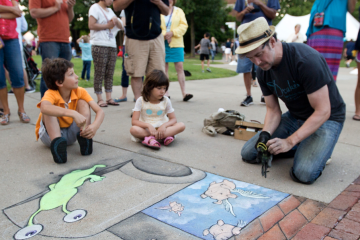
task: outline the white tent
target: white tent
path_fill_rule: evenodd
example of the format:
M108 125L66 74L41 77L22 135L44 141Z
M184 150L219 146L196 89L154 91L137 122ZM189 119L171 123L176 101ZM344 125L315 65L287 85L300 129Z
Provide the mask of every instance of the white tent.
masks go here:
M285 14L285 15L282 19L276 26L277 38L282 41L286 41L286 40L293 31L294 33L294 28L296 24L300 24L301 26L300 32L304 35L305 40L306 38L306 33L309 25L310 15L310 14L303 16L292 16L288 14ZM345 36L348 41L352 39L355 41L357 39L357 35L359 30L360 24L349 12L347 12L346 19L346 36Z

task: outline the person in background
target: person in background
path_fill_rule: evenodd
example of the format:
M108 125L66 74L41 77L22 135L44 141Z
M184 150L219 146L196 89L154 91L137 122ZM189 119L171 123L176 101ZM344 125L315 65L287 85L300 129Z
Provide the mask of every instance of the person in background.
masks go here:
M228 39L227 40L225 44L225 54L226 60L224 61L228 62L229 61L230 63L231 59L231 54L232 44L230 40L230 38Z
M276 16L277 12L280 8L279 0L269 0L265 1L259 0L236 0L234 9L237 13L235 18L243 24L250 22L260 17L265 17L269 25L271 25L272 21ZM253 66L257 69L257 66L252 64L252 62L247 58L240 59L238 56L237 66L236 73L243 73L245 87L246 89L246 98L241 102L240 106L244 106L246 107L252 105L254 102L251 93L251 86L257 86L255 82L252 81L252 76L251 74ZM264 104L264 99L262 95L260 102Z
M21 17L22 13L16 0L9 1L5 0L0 0L0 34L3 44L0 50L0 102L2 103L3 113L0 122L1 125L5 125L9 124L10 118L10 109L8 103L8 95L5 74L5 70L3 66L8 70L11 79L11 83L18 105L18 115L22 123L30 123L30 118L26 113L24 107L24 86L23 69L21 64L21 55L18 37L18 33L16 30L17 25L16 20L17 17Z
M165 51L165 72L168 77L169 63L173 62L177 73L178 82L179 82L182 94L183 101L188 101L194 96L191 94L187 94L185 90L185 76L183 67L184 57L184 45L183 36L186 32L188 27L187 21L184 13L182 9L175 6L177 0L169 0L170 14L167 16L161 15L161 24L162 34L164 35ZM169 96L169 92L167 90L166 96L170 97Z
M206 58L207 62L207 69L205 69L209 72L211 72L210 68L209 67L210 62L209 57L211 45L210 44L210 39L209 41L210 34L205 32L204 37L196 47L195 45L195 49L200 48L200 56L202 71L204 74L204 61Z
M300 33L301 26L300 24L296 24L295 27L295 32L291 33L287 39L286 42L290 43L291 42L303 43L304 41L304 37L302 33Z
M217 47L218 43L216 39L214 38L216 37L211 37L211 47L210 51L212 58L212 62L214 61L214 57L215 57L217 51Z
M343 53L343 55L346 61L346 67L349 68L351 63L355 58L353 55L353 51L355 50L355 42L351 39L352 40L348 42L345 47Z
M92 43L92 54L94 65L94 90L97 97L97 102L100 107L107 107L108 105L119 106L119 103L115 102L111 97L113 84L113 78L117 56L116 34L120 30L124 28L121 19L118 18L110 7L114 1L111 0L102 0L92 5L89 10L89 23L88 21ZM106 101L103 100L102 95L102 83L104 79L104 83L106 96Z
M82 35L77 41L78 44L81 49L82 53L83 67L81 75L81 80L84 80L85 78L85 72L86 74L86 81L89 81L90 79L91 65L92 60L91 48L91 44L89 43L90 39L88 35Z
M74 17L74 5L76 4L76 0L54 0L50 1L46 0L29 0L29 8L31 17L37 20L38 27L37 31L39 38L39 45L43 62L47 58L63 58L70 61L72 56L71 49L69 41L70 33L69 25L72 21ZM43 78L41 78L40 88L41 98L42 98L47 88Z
M334 81L336 81L343 48L343 38L345 37L346 29L346 15L347 11L352 12L354 11L356 0L316 0L313 5L311 10L309 24L306 35L307 35L307 44L319 52L323 55L333 75ZM316 17L318 13L324 13L322 25L320 19Z

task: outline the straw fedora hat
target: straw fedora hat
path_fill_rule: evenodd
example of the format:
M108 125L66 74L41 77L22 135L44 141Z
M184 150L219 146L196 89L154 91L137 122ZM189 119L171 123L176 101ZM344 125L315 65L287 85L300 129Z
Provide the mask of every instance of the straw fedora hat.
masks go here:
M240 46L236 49L235 53L238 54L243 54L251 51L255 49L265 42L273 36L275 32L275 28L276 27L272 26L269 27L268 23L264 17L259 17L253 21L240 25L237 30L239 37L239 44Z

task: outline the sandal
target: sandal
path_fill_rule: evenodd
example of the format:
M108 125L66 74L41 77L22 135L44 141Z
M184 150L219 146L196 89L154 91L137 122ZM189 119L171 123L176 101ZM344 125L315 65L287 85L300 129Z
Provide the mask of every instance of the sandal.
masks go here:
M3 111L4 111L1 107L0 109L0 118L4 115Z
M21 122L25 123L29 123L30 122L30 118L24 111L23 113L19 112L18 111L18 115Z
M358 115L354 115L352 119L356 121L360 121L360 116Z
M183 97L183 101L187 101L191 99L193 96L192 94L186 94L184 98Z
M172 136L168 136L170 137L166 137L164 140L164 145L167 146L173 142L174 141L174 137Z
M147 138L146 136L142 142L143 145L153 149L159 150L161 146L159 142L157 141L156 140L154 136L148 136Z
M96 103L101 107L108 107L108 105L102 100L100 100ZM100 103L101 102L103 103Z
M8 114L3 115L1 119L0 120L0 124L3 125L7 125L9 122L10 117L10 113Z
M115 106L119 106L120 104L116 102L112 99L108 99L110 100L106 100L106 103L109 105Z

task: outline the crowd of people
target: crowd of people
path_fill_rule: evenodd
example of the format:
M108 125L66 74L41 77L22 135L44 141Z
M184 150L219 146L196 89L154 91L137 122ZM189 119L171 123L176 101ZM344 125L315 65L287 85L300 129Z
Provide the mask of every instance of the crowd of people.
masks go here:
M94 65L94 90L97 99L96 103L86 90L78 86L79 79L70 60L72 55L69 40L69 23L73 20L75 0L56 0L52 3L44 0L29 0L30 15L38 21L39 46L42 59L41 100L37 106L41 112L37 120L35 134L50 149L55 163L65 163L67 159L67 146L78 140L82 156L92 154L92 140L104 119L103 107L119 106L119 102L127 101L127 90L130 78L135 104L132 115L132 126L130 130L132 140L154 149L160 149L162 144L167 146L175 140L175 136L185 130L185 125L176 119L169 93L169 63L174 63L184 102L194 97L185 90L184 59L184 36L188 27L184 11L175 5L177 0L101 0L90 7L88 24L91 35L81 36L77 41L82 51L83 68L81 79L89 80L92 61ZM237 0L235 5L236 17L241 23L237 31L239 37L237 41L228 39L224 47L226 61L230 61L237 55L237 73L243 73L247 96L240 106L249 106L253 104L251 89L256 75L263 95L260 101L266 105L265 127L246 143L242 149L241 156L245 163L259 164L265 151L275 157L294 157L294 163L289 174L294 181L310 185L318 178L329 161L343 127L345 119L345 104L336 85L336 80L343 47L343 38L346 32L345 13L355 9L356 0L316 0L311 11L310 26L307 32L308 44L302 44L304 38L299 33L301 25L295 25L295 31L286 42L278 41L272 21L280 7L279 0ZM7 125L10 120L10 110L8 106L5 69L9 72L13 92L17 100L19 119L27 124L30 120L24 109L24 94L29 88L26 82L25 72L20 64L21 52L18 37L24 29L16 30L16 19L22 16L17 1L0 0L0 26L0 35L3 42L0 52L0 78L0 99L2 111L1 125ZM121 30L125 31L122 80L122 96L112 99L113 78L117 56L116 35ZM218 45L217 39L206 33L195 49L199 49L202 71L207 60L206 71L210 72L210 55L213 61ZM355 95L356 110L353 119L360 120L360 89L359 79ZM280 109L278 97L286 104L288 111L283 114ZM359 40L348 49L360 51L360 45ZM91 110L95 112L95 120L91 123ZM116 12L122 10L119 18L111 8L111 4ZM360 68L360 52L355 57ZM102 95L103 81L105 90L105 101Z

